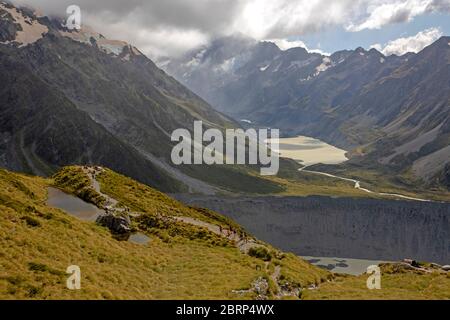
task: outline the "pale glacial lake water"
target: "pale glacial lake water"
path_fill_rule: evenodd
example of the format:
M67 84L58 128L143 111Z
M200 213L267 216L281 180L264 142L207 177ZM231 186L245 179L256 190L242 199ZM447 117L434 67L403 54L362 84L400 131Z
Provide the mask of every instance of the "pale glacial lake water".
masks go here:
M304 165L308 166L321 163L324 164L339 164L347 161L348 159L346 156L347 151L328 144L320 140L314 138L302 136L291 138L281 138L280 141L279 150L274 150L279 152L281 157L292 159L301 163Z
M321 257L300 257L303 259L314 265L330 271L335 273L355 275L360 275L364 274L369 266L378 265L387 261L366 260L360 259L337 258Z

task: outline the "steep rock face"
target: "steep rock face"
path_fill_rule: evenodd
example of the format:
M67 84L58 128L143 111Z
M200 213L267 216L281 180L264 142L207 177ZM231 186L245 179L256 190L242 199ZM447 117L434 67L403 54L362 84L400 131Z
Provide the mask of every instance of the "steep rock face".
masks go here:
M89 114L93 120L101 124L112 133L137 148L141 148L160 157L170 155L170 133L174 130L185 126L195 120L202 120L206 123L221 128L233 125L232 121L215 111L205 102L166 74L134 47L122 41L109 40L86 26L79 31L71 31L64 28L59 20L51 20L46 17L39 18L21 10L23 16L32 21L48 26L50 32L37 41L23 48L13 44L4 47L13 51L16 59L26 66L39 78L63 94L80 109Z
M384 165L404 170L411 168L415 176L427 182L431 182L435 176L443 172L445 167L450 161L450 133L449 129L450 113L450 48L448 44L450 38L445 36L416 55L411 57L390 75L383 78L369 87L347 108L343 112L352 109L355 114L364 110L377 114L374 125L380 128L383 136L370 146L375 150L369 154L371 158Z
M201 206L222 212L242 225L258 237L284 250L307 256L353 258L362 259L395 261L407 258L446 264L450 261L450 208L448 204L352 199L335 199L323 197L293 198L251 198L185 197L179 196L180 200L189 204Z
M10 42L14 40L15 40L17 32L22 30L21 26L15 23L15 21L12 16L8 9L11 9L5 6L1 6L0 9L0 42L3 43Z
M148 184L163 190L174 191L179 190L179 183L151 163L140 156L136 150L113 136L103 127L91 119L88 114L79 110L65 96L51 88L34 75L27 67L0 51L0 64L2 68L0 75L0 81L3 85L0 91L0 155L0 166L18 171L33 172L43 175L49 175L60 166L79 163L95 164L102 163L106 166L116 168L125 174L135 177Z
M315 137L348 150L359 148L361 157L354 160L356 166L375 167L386 167L388 172L400 175L411 176L430 185L438 183L450 158L447 148L450 144L449 124L450 110L450 37L443 37L417 54L407 54L403 56L385 56L374 49L367 51L362 48L354 50L337 52L328 57L308 52L301 47L282 51L273 44L256 42L235 48L235 41L224 39L200 51L200 58L193 62L187 58L172 61L166 68L171 73L208 100L215 96L214 104L222 111L238 119L245 119L260 125L278 128L286 135L306 135ZM198 74L205 74L212 86L203 86L200 92L201 80ZM212 59L217 51L227 51L226 60ZM264 47L276 47L261 59L259 54L267 51ZM233 68L218 68L231 60Z
M294 89L299 82L313 77L325 67L322 66L324 57L318 54L309 54L304 48L295 48L285 51L280 50L273 42L259 42L241 35L236 35L228 37L217 39L210 45L188 53L181 58L172 60L164 68L192 90L204 98L219 110L227 114L247 119L253 112L262 112L267 105L282 105L294 97Z
M164 68L187 86L204 98L221 111L236 118L247 119L257 123L279 128L286 134L294 134L313 130L320 131L325 128L317 123L327 117L331 110L347 102L367 84L388 74L405 60L398 57L386 57L375 50L367 51L361 48L351 51L339 51L328 57L317 53L311 53L303 48L293 48L283 51L272 42L258 42L239 35L216 40L210 45L189 53L179 59L173 59ZM348 145L348 141L341 142Z
M14 39L0 43L0 54L3 58L0 70L7 84L1 88L3 101L0 106L5 126L0 129L2 144L0 157L5 168L39 174L53 173L59 166L75 164L97 164L111 168L164 191L171 192L189 189L199 192L197 186L209 177L215 177L215 181L208 181L203 189L214 190L209 183L228 189L234 189L246 185L249 191L254 186L266 186L268 191L278 191L278 186L248 174L249 169L239 171L224 167L212 168L208 166L184 167L173 167L170 159L173 143L170 136L174 130L181 128L192 130L194 121L202 120L205 126L220 129L239 127L235 122L211 108L207 103L160 69L136 48L122 41L109 40L86 26L79 31L67 30L58 19L37 16L30 10L20 9L1 3L0 8L6 12L15 11L14 15L2 13L0 21L18 28L7 33ZM22 25L16 23L20 20L27 21L26 26L37 25L39 32L30 34L19 30ZM250 182L239 185L229 180L220 178L224 176L236 176ZM14 158L8 153L12 150L27 150L26 155ZM25 131L29 131L24 149L21 139ZM68 110L65 114L56 109L62 103ZM34 79L39 90L35 90L28 79ZM17 70L9 66L8 62L21 66ZM14 113L13 107L29 111ZM69 119L69 114L80 115ZM45 26L46 32L40 32Z

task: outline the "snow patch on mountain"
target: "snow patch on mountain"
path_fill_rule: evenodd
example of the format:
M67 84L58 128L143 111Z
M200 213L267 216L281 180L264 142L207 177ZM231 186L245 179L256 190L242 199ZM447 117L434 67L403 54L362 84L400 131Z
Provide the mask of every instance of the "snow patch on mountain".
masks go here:
M291 61L291 62L288 68L289 69L293 67L302 68L309 65L317 60L317 57L313 56L305 60L297 61Z
M110 40L106 38L89 27L83 26L80 31L76 31L60 30L60 34L65 37L67 37L75 41L83 43L91 46L94 40L100 50L107 54L110 54L116 57L121 56L128 47L129 51L122 57L122 60L129 61L131 57L131 54L138 56L142 55L142 53L134 47L123 41L114 40Z
M49 31L47 27L35 19L25 15L22 12L15 8L10 8L6 6L2 3L0 3L0 8L8 13L13 19L15 24L20 25L20 29L16 33L14 41L7 41L2 44L8 44L15 43L19 44L19 47L24 47L30 44L34 43L43 37ZM8 16L5 12L0 18L3 19Z
M316 69L316 70L315 76L317 76L321 73L326 71L327 70L334 65L329 57L324 57L321 65L319 65Z
M204 56L207 51L206 49L203 49L197 53L190 61L186 63L186 66L192 68L190 67L195 67L201 64L201 60L202 61Z
M97 41L103 37L102 35L94 31L90 28L85 26L83 26L81 30L77 31L75 31L61 30L60 33L62 36L67 37L75 41L91 45L91 39L95 39Z
M123 52L124 48L128 46L126 42L114 40L100 39L102 40L97 41L98 46L106 53L108 54L112 54L116 56L118 56Z
M224 73L228 73L234 70L235 68L236 57L232 57L232 58L225 60L222 64L218 66L218 70L224 72Z
M279 71L281 66L282 66L283 63L281 62L279 62L276 67L272 70L272 73L275 73Z
M122 59L126 61L130 61L131 57L131 56L128 52Z

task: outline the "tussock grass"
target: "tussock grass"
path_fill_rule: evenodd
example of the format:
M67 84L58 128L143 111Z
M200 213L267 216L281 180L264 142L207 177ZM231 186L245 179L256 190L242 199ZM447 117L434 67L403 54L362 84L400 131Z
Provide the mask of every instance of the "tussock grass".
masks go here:
M345 276L338 276L333 282L321 284L317 290L304 290L302 298L309 300L412 300L446 300L450 299L450 274L445 274L437 272L429 274L408 271L396 273L382 273L381 290L368 290L366 283L369 276L365 275L357 277Z
M99 194L94 190L89 179L84 173L81 167L72 166L74 167L66 167L62 169L53 176L54 184L59 188L69 193L75 194L78 197L88 202L101 207L104 203L105 199Z
M201 228L179 223L170 226L154 228L141 228L151 239L149 244L145 246L115 240L107 230L92 223L83 222L62 211L46 206L47 186L54 185L56 181L16 174L0 170L0 288L0 299L253 299L253 294L237 295L232 290L248 289L257 278L266 275L263 261L242 253L229 242ZM220 224L233 224L229 220L215 213L186 207L159 192L109 171L102 178L102 188L112 195L121 194L118 199L137 210L144 211L146 217L154 217L155 213L192 216ZM66 168L55 176L58 185L65 184L65 190L81 195L77 188L85 188L84 178L78 174L76 167ZM81 291L71 291L66 288L66 268L71 265L78 265L82 269ZM166 233L167 242L155 232ZM318 268L307 272L318 273Z
M91 223L81 221L62 211L46 205L47 187L55 184L81 197L86 194L80 191L87 187L86 180L77 167L65 168L55 176L55 180L16 174L0 169L0 299L255 299L255 293L235 294L232 290L249 290L256 279L262 277L268 280L270 286L269 297L274 297L277 286L273 282L272 276L276 266L281 266L280 283L291 288L302 288L302 298L309 299L450 299L450 276L437 273L425 274L386 269L382 281L383 291L371 292L365 288L366 277L337 276L311 265L292 254L283 253L266 244L271 260L252 257L243 253L230 242L202 228L177 222L167 223L156 218L160 215L192 217L207 222L242 231L234 222L212 211L187 207L159 192L108 170L99 177L102 191L119 200L123 204L142 214L142 218L134 221L135 227L150 237L150 243L144 246L115 240L108 230ZM80 291L71 291L66 288L67 275L65 271L69 265L80 265L82 275ZM320 285L318 290L306 290L312 284Z

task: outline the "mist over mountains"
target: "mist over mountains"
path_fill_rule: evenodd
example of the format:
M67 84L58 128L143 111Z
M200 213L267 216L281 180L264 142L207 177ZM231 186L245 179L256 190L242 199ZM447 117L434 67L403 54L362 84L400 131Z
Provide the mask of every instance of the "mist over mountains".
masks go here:
M73 164L96 164L106 166L166 192L192 191L212 194L217 188L213 185L223 188L249 191L256 186L273 192L278 186L249 175L245 170L236 171L228 167L215 168L205 167L172 167L170 161L171 150L174 144L171 140L171 133L178 128L192 129L194 121L201 120L206 126L221 129L239 126L232 119L216 111L207 103L159 68L136 48L123 41L111 40L85 26L79 31L71 31L62 26L63 20L42 16L29 9L17 8L10 4L1 2L0 7L0 77L2 85L0 92L0 166L13 170L41 175L49 175L62 166ZM236 183L239 178L245 183Z
M449 188L450 149L450 37L443 37L417 54L409 53L402 56L386 56L374 49L368 51L361 48L336 52L329 56L309 52L303 48L294 48L283 51L272 42L259 42L240 35L216 39L209 45L193 51L178 59L173 59L163 68L206 100L218 110L238 120L242 119L249 120L255 125L279 128L287 136L304 135L315 137L351 151L353 156L352 162L367 167L379 167L399 175L408 176L431 185L445 185Z
M259 307L269 307L273 316L283 311L268 300L450 299L450 38L443 37L419 52L397 56L359 48L326 55L321 51L292 46L289 37L322 28L341 28L339 41L360 30L378 28L422 16L429 19L449 11L443 0L379 1L251 1L160 1L156 0L79 2L66 9L67 1L0 0L0 300L101 300L142 299L161 300L259 300L257 304L202 307L177 306L176 315L206 317L221 313L257 316ZM261 42L240 34L220 38L179 58L154 62L145 55L157 56L171 46L195 48L195 35L222 35L233 29L251 35L246 26L274 41ZM388 44L403 42L405 37L386 43L384 37L368 36L361 45ZM49 16L21 5L39 4L46 13L67 14L66 18ZM434 42L446 25L436 23ZM432 41L425 37L420 48Z
M0 65L3 87L0 93L2 120L0 147L0 165L9 169L44 175L52 174L60 166L75 164L101 164L168 192L189 191L210 194L221 188L246 192L278 192L281 186L251 174L249 168L236 170L229 167L189 166L173 167L169 158L173 144L170 140L170 133L179 128L190 129L194 121L202 120L206 127L224 129L239 126L242 119L251 121L254 126L279 128L285 136L305 135L318 138L349 151L350 161L343 166L377 170L390 177L400 177L414 184L449 188L450 177L450 37L443 37L417 54L386 56L374 49L368 51L361 48L336 52L329 56L299 48L282 50L272 42L259 42L242 35L220 38L162 66L162 70L136 48L123 41L110 40L85 25L81 31L71 31L62 26L62 21L37 14L32 10L2 3L0 21Z

